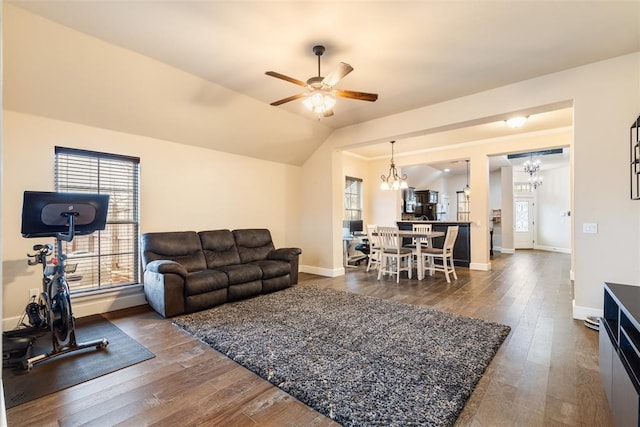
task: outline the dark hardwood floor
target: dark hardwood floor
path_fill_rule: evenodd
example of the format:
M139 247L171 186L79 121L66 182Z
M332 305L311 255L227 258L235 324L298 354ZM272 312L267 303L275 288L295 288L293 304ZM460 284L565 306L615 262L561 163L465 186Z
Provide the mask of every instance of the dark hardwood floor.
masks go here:
M458 426L611 426L612 422L598 369L598 334L572 318L572 287L569 279L570 255L536 251L519 251L513 255L496 255L491 272L483 272L457 268L459 280L447 284L441 272L422 281L401 279L399 284L389 277L377 282L375 271L367 273L363 266L349 270L345 276L332 279L301 273L300 286L313 283L332 288L413 304L427 306L458 314L510 324L512 330L476 388L457 422ZM7 415L9 426L111 426L115 425L208 426L327 426L336 424L180 330L144 306L110 313L106 316L116 325L155 353L155 358L8 410Z

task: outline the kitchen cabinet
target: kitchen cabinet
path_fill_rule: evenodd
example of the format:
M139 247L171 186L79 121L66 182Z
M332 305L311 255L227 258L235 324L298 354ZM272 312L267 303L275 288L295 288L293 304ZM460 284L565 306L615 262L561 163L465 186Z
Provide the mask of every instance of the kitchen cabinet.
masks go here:
M403 190L403 198L404 202L403 207L403 213L415 213L416 202L415 187L410 187Z
M420 190L415 192L416 203L414 213L417 216L426 216L429 220L433 220L437 219L437 212L438 192L430 190Z

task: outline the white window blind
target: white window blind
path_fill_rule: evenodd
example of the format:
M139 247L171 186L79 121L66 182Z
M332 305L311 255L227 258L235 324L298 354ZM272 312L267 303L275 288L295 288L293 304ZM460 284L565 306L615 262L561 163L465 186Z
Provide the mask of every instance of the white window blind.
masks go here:
M139 158L60 147L55 147L55 189L59 192L90 193L108 194L110 197L106 228L87 236L76 236L72 242L63 243L63 250L67 257L66 271L71 292L97 290L109 287L134 284L139 280Z

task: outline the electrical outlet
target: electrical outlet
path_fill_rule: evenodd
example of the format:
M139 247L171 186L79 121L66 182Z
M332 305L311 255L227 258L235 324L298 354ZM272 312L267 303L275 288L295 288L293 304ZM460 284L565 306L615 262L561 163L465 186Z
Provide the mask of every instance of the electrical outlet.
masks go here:
M29 290L29 299L35 298L36 302L37 301L40 293L40 289L36 288L34 288Z

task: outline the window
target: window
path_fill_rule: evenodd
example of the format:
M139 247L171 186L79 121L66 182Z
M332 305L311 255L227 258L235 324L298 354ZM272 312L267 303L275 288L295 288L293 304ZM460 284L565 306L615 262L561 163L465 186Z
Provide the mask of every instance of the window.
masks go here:
M72 242L63 242L63 251L67 256L67 278L72 292L98 290L113 286L134 284L138 282L139 272L139 158L59 147L55 147L55 189L59 192L94 193L108 194L110 197L106 228L87 236L76 236Z
M345 206L344 220L362 220L362 179L350 177L345 177L345 199L344 208Z
M530 219L529 218L529 201L515 201L515 228L516 232L528 232L529 230Z

